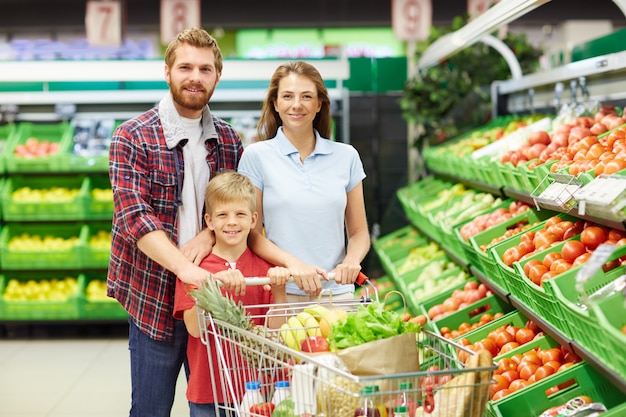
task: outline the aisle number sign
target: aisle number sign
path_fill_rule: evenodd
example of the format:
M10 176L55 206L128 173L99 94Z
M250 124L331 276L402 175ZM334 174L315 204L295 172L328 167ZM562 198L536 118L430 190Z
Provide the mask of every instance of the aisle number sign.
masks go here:
M494 4L498 2L498 0L467 0L467 11L470 18L473 18L479 16L487 10Z
M470 19L474 18L482 14L492 6L501 0L467 0L467 12ZM508 30L508 25L504 25L499 28L498 35L500 38L504 38Z
M90 45L97 46L120 46L122 43L122 10L120 1L93 1L89 0L86 5L85 26L87 39Z
M412 41L425 40L429 37L430 28L432 24L432 7L431 0L392 0L392 26L396 37L401 40L406 41Z
M200 0L161 0L160 15L160 22L161 42L166 45L175 38L177 34L185 29L192 27L201 27L201 13Z

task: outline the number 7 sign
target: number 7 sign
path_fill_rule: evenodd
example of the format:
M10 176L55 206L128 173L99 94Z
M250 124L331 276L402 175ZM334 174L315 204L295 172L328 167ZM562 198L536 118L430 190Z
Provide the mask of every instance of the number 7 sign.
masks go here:
M122 13L120 1L87 1L85 21L86 33L87 39L90 45L99 46L119 46L122 42Z

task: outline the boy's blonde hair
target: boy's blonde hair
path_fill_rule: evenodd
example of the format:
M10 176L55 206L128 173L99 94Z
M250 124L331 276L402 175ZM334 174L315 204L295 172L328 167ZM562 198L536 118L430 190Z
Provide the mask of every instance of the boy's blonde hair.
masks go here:
M256 212L256 192L254 186L248 177L235 171L224 171L215 175L208 183L205 196L206 213L211 214L214 203L226 203L234 201L247 201L247 202L252 213Z

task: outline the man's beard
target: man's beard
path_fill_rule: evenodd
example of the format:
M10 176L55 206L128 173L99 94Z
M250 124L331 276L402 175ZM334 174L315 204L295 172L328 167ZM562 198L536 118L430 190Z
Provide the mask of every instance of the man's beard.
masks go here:
M204 94L200 95L194 94L196 95L186 94L183 87L179 87L172 90L172 95L174 102L185 108L193 110L202 110L209 100L213 93L213 89L209 91L204 90Z

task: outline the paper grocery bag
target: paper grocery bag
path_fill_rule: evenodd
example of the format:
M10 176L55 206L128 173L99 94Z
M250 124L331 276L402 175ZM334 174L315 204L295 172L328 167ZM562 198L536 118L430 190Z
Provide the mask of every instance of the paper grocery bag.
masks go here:
M401 373L419 372L419 356L416 341L416 333L407 333L366 343L356 346L339 350L336 353L342 360L353 375L361 376L386 375Z

